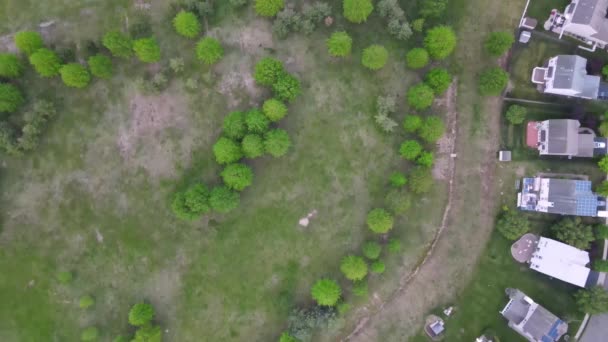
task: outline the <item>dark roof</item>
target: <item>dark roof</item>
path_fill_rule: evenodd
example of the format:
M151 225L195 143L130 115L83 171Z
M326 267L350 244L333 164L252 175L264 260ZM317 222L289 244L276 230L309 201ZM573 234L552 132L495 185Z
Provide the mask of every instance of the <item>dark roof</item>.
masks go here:
M524 326L524 330L538 340L543 340L543 337L547 336L553 338L548 341L554 341L556 336L551 336L555 325L563 322L559 318L541 306L539 305L528 320Z
M547 209L548 213L553 213L566 215L585 216L597 216L598 204L597 196L591 192L591 182L587 181L567 179L550 179L549 186L548 201L553 202L553 206Z
M592 23L596 7L601 0L579 0L574 14L571 21L574 23L579 24L591 25Z
M547 141L548 154L556 154L577 155L575 140L578 133L579 122L575 120L561 119L556 119L552 120L548 120L549 135Z

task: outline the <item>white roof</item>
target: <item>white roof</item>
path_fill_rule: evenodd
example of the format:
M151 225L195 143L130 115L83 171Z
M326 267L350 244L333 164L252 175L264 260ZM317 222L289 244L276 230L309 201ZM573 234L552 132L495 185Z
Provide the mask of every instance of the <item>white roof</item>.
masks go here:
M584 267L590 262L589 255L587 252L557 241L543 237L541 237L538 243L537 248L530 261L530 268L536 271L575 285L581 287L585 287L590 272L590 268Z

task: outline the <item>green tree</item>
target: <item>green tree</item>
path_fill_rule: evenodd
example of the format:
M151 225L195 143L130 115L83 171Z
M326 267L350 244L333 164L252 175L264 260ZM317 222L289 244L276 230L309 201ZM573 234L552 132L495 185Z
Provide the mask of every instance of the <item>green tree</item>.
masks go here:
M441 16L445 12L447 5L448 0L426 0L421 3L420 15L424 17L432 17L436 18Z
M160 48L155 38L150 37L136 40L133 43L133 49L135 53L139 60L145 63L155 63L159 61L161 56Z
M447 26L436 26L428 31L424 41L424 45L431 57L436 60L441 60L447 58L455 49L457 40L456 35L451 27Z
M91 77L90 73L85 67L80 64L76 63L70 63L62 66L60 70L61 77L64 84L70 87L77 88L84 88L90 83Z
M373 5L371 0L343 0L343 14L346 19L354 23L361 23L366 21L368 17L373 11Z
M596 286L589 289L582 289L575 293L574 297L577 304L582 312L587 313L592 315L596 314L600 314L608 312L608 293L602 286Z
M201 31L201 27L200 23L198 19L194 13L182 10L174 17L173 22L174 27L177 33L185 37L189 38L193 38L197 36Z
M289 334L288 332L283 332L279 339L279 342L298 342L300 341L290 335Z
M213 146L213 152L215 156L216 160L219 164L228 164L236 162L242 158L243 154L242 149L239 143L235 141L225 137L220 137L217 142Z
M276 82L272 85L273 91L276 97L282 101L291 102L300 94L301 90L301 86L300 82L297 78L290 74L284 72L278 76Z
M401 215L408 211L411 207L412 200L412 196L404 189L391 189L387 194L384 199L386 207L392 212L396 215Z
M197 58L205 64L210 65L217 63L224 55L224 50L220 43L217 39L210 37L205 37L199 41L196 47Z
M370 268L373 273L381 274L384 273L385 269L385 265L384 262L378 260L372 263Z
M452 82L452 77L446 69L442 68L433 68L426 74L425 78L425 82L428 86L432 88L436 95L439 95L445 92L449 87Z
M136 304L130 309L128 319L130 324L134 326L143 326L151 322L155 315L154 308L150 304L141 302Z
M374 241L369 241L364 244L363 249L363 255L367 258L371 260L373 260L378 259L381 253L382 249L381 245L378 242Z
M388 60L388 52L384 46L375 44L364 49L362 56L362 64L366 67L371 70L378 70L385 66L385 65Z
M416 163L422 167L431 168L434 163L434 156L433 152L429 151L423 151L420 155L416 160Z
M38 32L32 31L22 31L15 34L14 40L15 44L19 50L27 55L31 55L32 54L43 47L44 43L42 37Z
M340 267L341 272L345 275L346 278L353 281L357 281L363 279L367 275L368 269L366 262L361 257L352 255L348 255L342 259Z
M401 251L402 246L400 241L396 239L390 238L388 244L388 248L389 252L393 253L397 253Z
M83 309L86 309L94 305L95 303L95 301L93 297L89 295L85 295L85 296L80 297L79 302L79 307Z
M113 30L115 31L110 31L105 34L102 40L102 44L107 48L114 57L125 58L130 58L133 54L133 42L130 37L119 31Z
M264 113L268 119L272 122L276 122L284 118L287 113L287 107L284 103L279 100L275 99L269 99L264 102L262 109Z
M390 175L389 179L390 185L396 188L400 188L406 185L407 184L407 180L406 176L403 173L399 172L395 172Z
M73 279L73 275L72 272L68 271L62 271L57 274L57 278L60 283L65 285L71 283Z
M598 259L593 262L593 270L600 272L608 272L608 260L604 260Z
M87 327L81 334L81 341L95 341L98 339L99 333L98 329L95 327Z
M7 78L17 78L22 74L23 70L23 65L19 59L15 55L7 53L0 53L0 77Z
M558 240L582 250L586 250L590 248L590 243L594 241L595 239L592 226L585 225L579 216L574 218L564 218L556 224L551 227L552 232Z
M601 240L608 239L608 226L604 224L600 224L595 227L595 236L597 240Z
M138 329L135 333L134 339L130 342L162 342L162 332L160 326L150 324L146 324Z
M423 122L419 130L418 131L418 135L426 142L430 143L434 143L439 140L445 131L445 126L443 122L440 117L434 116L428 116Z
M268 17L274 17L279 11L283 9L284 5L284 0L255 0L255 10L258 15Z
M605 173L608 173L608 156L604 156L598 163L598 167ZM0 92L1 94L1 90Z
M61 67L61 62L59 58L56 53L46 48L42 48L31 54L29 58L30 64L32 64L37 73L44 77L52 77L58 75Z
M428 65L429 61L429 55L427 51L423 48L415 48L411 50L406 54L406 63L409 68L414 69L420 69Z
M18 88L11 84L6 84L0 83L0 112L14 112L23 104L25 100Z
M509 122L514 125L518 125L523 123L525 120L527 112L527 110L525 107L518 105L511 105L508 109L506 113L506 117Z
M263 155L265 151L263 138L259 135L255 134L248 134L243 138L242 143L242 149L245 157L250 158L255 158L259 157Z
M499 56L503 55L506 51L510 49L512 45L515 41L514 35L510 32L506 31L497 31L491 33L487 39L485 43L485 48L487 52L491 55L495 56Z
M425 22L425 19L423 18L417 18L419 19L415 19L412 23L412 28L414 31L419 33L423 31Z
M492 67L483 71L480 76L479 81L479 90L481 95L488 96L493 96L500 95L507 85L509 80L509 74L499 67Z
M244 137L247 132L247 126L245 120L245 113L239 111L235 111L230 113L224 118L223 125L223 133L228 137L232 139L240 139Z
M352 46L352 38L344 31L340 31L338 32L334 32L326 42L329 54L334 57L345 57L351 54Z
M417 195L428 193L431 189L434 183L434 181L430 171L428 168L418 166L411 171L409 175L409 187L412 192Z
M209 192L207 188L204 184L199 183L192 186L185 191L176 194L172 203L172 210L177 217L184 220L195 220L199 218L210 211L209 196Z
M369 292L368 288L368 284L367 281L363 280L362 281L358 281L353 283L353 287L352 290L353 294L357 297L367 297Z
M341 294L341 289L339 285L333 280L324 278L326 279L321 279L316 282L311 289L312 298L316 301L318 305L325 306L333 306L337 303L340 298Z
M400 154L404 159L412 161L416 159L420 154L423 150L422 146L418 141L414 140L407 140L401 144L399 151Z
M104 55L99 54L89 57L88 62L91 74L99 78L106 79L110 78L113 73L113 68L112 63L110 58Z
M272 86L285 72L282 62L276 59L269 57L264 57L257 63L255 67L254 78L256 82L260 85L267 86Z
M529 231L530 227L529 222L526 216L519 213L515 211L506 209L500 216L497 222L496 227L499 232L506 238L510 240L516 240Z
M608 65L605 65L602 69L602 73L607 79L608 77Z
M407 103L413 108L419 110L423 110L429 108L433 104L434 98L434 94L433 89L424 83L420 83L420 84L410 87L407 92Z
M599 127L599 131L602 137L608 137L608 121L605 121L601 123Z
M410 114L406 116L404 120L403 125L404 130L408 133L414 133L418 131L422 125L423 122L420 116Z
M384 234L389 232L393 228L394 220L391 214L386 210L381 208L377 208L372 210L368 213L366 221L369 228L372 232L379 234Z
M252 169L248 166L244 164L239 163L227 165L224 169L220 174L226 186L232 190L241 191L252 184L253 180L253 173Z
M258 109L254 109L247 112L245 116L245 121L247 128L250 133L258 134L262 134L268 130L270 124L270 120Z
M274 157L277 158L285 155L291 146L291 140L288 134L285 130L279 129L272 129L266 133L264 137L264 141L265 151Z
M235 209L239 206L240 200L240 194L224 186L219 186L212 189L209 201L212 209L219 213L227 213Z

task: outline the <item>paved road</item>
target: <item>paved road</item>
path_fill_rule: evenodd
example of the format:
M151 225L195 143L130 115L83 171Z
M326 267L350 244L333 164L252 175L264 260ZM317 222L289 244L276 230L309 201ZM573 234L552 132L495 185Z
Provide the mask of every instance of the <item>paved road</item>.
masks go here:
M583 335L579 342L602 342L607 340L608 332L608 314L602 314L600 315L595 315L591 317Z

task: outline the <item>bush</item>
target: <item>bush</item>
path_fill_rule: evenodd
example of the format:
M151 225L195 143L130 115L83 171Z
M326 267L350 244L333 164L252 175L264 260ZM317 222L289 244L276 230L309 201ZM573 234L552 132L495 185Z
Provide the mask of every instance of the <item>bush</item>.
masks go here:
M220 137L213 147L213 152L215 156L216 160L220 164L228 164L233 163L241 159L243 155L241 147L239 143L235 141L225 137Z
M598 167L601 168L599 169L605 173L608 173L608 156L604 156L598 163ZM1 95L1 90L0 93Z
M360 23L365 22L367 18L373 10L373 5L371 0L343 0L343 14L346 19L354 23Z
M384 273L385 269L385 265L384 262L380 261L376 261L372 263L370 268L373 273L381 274Z
M21 151L29 151L33 150L38 146L40 138L47 123L49 118L53 117L56 113L54 106L50 103L45 101L38 101L34 103L32 110L24 114L24 124L21 129L22 133L17 142L18 146Z
M223 133L228 137L232 139L240 139L244 137L247 131L247 126L245 122L245 114L239 111L235 111L230 113L224 118L223 125Z
M337 303L340 298L341 294L341 289L339 285L334 280L328 279L320 279L312 286L311 292L312 298L316 301L318 305L325 306L333 306Z
M0 83L0 112L13 112L17 110L25 101L23 96L17 87L11 84L6 84Z
M227 213L237 208L240 202L240 196L238 192L233 191L228 188L224 186L217 186L211 191L209 201L211 208L215 211L219 213Z
M344 30L339 32L334 32L326 42L329 54L334 57L343 57L347 56L351 54L352 46L352 39Z
M337 309L339 315L344 315L350 311L352 307L351 306L350 304L343 302L342 302L338 304Z
M418 195L428 193L431 189L434 183L434 181L430 171L428 168L420 167L415 167L409 175L409 188L413 193Z
M155 38L152 37L148 38L144 38L133 41L133 49L135 53L139 60L145 63L155 63L159 61L161 56L160 48Z
M425 20L424 18L418 18L412 22L412 29L416 32L422 32L424 28Z
M348 255L342 259L340 267L341 272L345 275L346 278L353 281L357 281L363 279L367 274L368 269L365 261L361 257L352 255Z
M196 48L197 58L205 64L210 65L214 64L220 60L223 56L224 52L223 48L218 40L210 37L206 37L199 41Z
M393 172L389 178L389 181L392 187L399 188L405 186L407 183L407 179L405 175L400 172Z
M433 166L434 162L434 156L433 152L429 151L425 151L420 154L420 155L416 160L417 164L423 167L430 168Z
M425 67L429 62L429 55L427 51L423 48L414 48L407 53L406 58L406 63L409 68L414 69L419 69Z
M447 58L454 50L456 46L456 35L453 30L453 29L447 26L438 26L429 30L424 40L424 45L431 57L436 60L441 60Z
M381 245L378 242L374 241L370 241L366 243L365 243L363 247L363 255L367 258L371 260L373 260L378 259L381 253L382 249Z
M598 129L602 137L608 137L608 121L605 121L601 123Z
M398 124L398 123L386 114L379 113L374 116L375 121L378 125L384 132L389 133L393 132L396 126L397 128Z
M518 105L511 105L507 111L506 113L506 117L509 122L514 125L518 125L523 123L525 120L527 112L527 110L525 107Z
M497 221L496 228L503 236L509 240L516 240L529 231L530 227L529 222L526 216L516 212L512 210L505 210Z
M389 20L388 26L388 30L389 34L393 35L396 39L405 41L410 38L413 32L408 22L404 21L403 22L397 19Z
M264 153L264 142L263 138L259 135L255 134L248 134L243 138L242 143L242 149L245 157L250 158L256 158L262 156Z
M284 103L279 100L275 99L270 99L265 101L262 108L264 113L268 119L272 122L276 122L282 119L287 113L287 107Z
M87 327L81 334L81 341L96 341L99 335L98 329L95 327Z
M177 217L184 220L195 220L199 218L210 211L209 196L209 192L204 184L195 184L185 191L176 194L172 203L172 210Z
M62 271L57 274L57 280L62 284L68 284L72 282L73 278L73 274L69 271Z
M61 67L61 62L59 58L56 53L46 48L42 48L31 54L29 58L30 64L32 64L37 73L44 77L52 77L58 75Z
M16 78L20 76L23 70L23 65L19 59L15 55L7 53L0 53L0 77L7 78Z
M232 190L241 191L252 184L253 180L253 172L250 167L244 164L240 163L237 163L226 166L225 168L220 174L226 186Z
M406 212L410 209L412 201L411 195L404 189L391 189L385 197L385 204L390 211L396 215L400 215Z
M364 50L362 56L362 64L369 69L374 70L378 70L385 66L388 59L388 51L383 46L379 45L371 45Z
M422 145L417 141L415 140L407 140L401 144L399 151L400 154L404 159L412 161L416 159L419 156L423 149Z
M128 319L130 324L134 326L143 326L151 322L155 315L153 307L147 303L136 303L131 309L129 313Z
M361 281L354 282L352 290L353 294L357 297L367 297L369 292L368 288L368 284L365 280Z
M258 15L268 17L272 17L276 15L284 6L284 0L255 0L255 10Z
M270 123L269 119L258 109L253 109L246 113L245 117L245 121L248 131L248 132L256 134L262 134L268 130Z
M21 152L17 144L17 129L11 124L5 121L0 121L0 148L8 154L13 155L17 155Z
M388 246L388 251L392 253L397 253L401 251L402 246L400 241L392 238L393 239L389 239Z
M491 96L500 95L505 87L507 86L509 79L509 74L499 67L493 67L487 69L482 72L479 79L479 90L482 95L487 96Z
M499 56L503 55L506 51L510 49L512 45L515 41L514 35L510 32L504 31L500 31L496 32L492 32L489 36L485 43L485 48L488 53L494 56Z
M272 85L275 96L279 99L283 101L290 102L294 100L300 94L301 90L301 86L300 82L297 78L290 74L284 72L277 78L276 82Z
M254 78L256 82L260 85L267 86L271 86L277 82L278 78L284 74L285 72L282 62L276 59L269 57L265 57L258 62L255 67Z
M279 342L298 342L298 340L290 335L286 332L283 332L279 339Z
M383 18L387 18L391 20L397 19L397 20L405 18L405 13L399 5L397 0L380 0L377 4L377 11L379 15Z
M44 43L42 37L38 32L32 31L21 31L16 34L14 38L15 44L19 50L27 55L31 55L32 54L43 47Z
M84 295L86 296L82 296L79 300L79 307L83 309L86 309L94 305L95 303L95 301L93 297L89 295Z
M173 22L174 27L177 33L185 37L190 38L194 38L199 34L201 30L201 26L199 21L195 14L191 12L187 12L182 10L174 17Z
M443 122L439 117L433 116L428 116L423 122L418 132L419 136L425 141L429 143L434 143L439 140L445 131L445 126Z
M336 309L330 306L315 306L305 309L294 309L287 319L288 323L288 333L299 341L311 341L314 333L319 330L327 329L331 324L332 326L336 316Z
M441 16L445 12L447 5L448 0L426 0L421 3L420 15L424 17L432 17L436 18Z
M289 149L291 145L291 141L289 135L285 130L279 129L272 129L265 134L264 139L264 143L265 151L271 155L276 158L280 157L286 154Z
M608 239L608 226L604 224L600 224L595 227L595 236L597 240L599 240Z
M434 93L432 89L427 85L421 82L420 84L413 86L408 89L407 96L407 103L413 108L419 110L423 110L429 108L433 104L434 98Z
M135 333L134 339L130 342L160 342L162 339L162 334L160 326L156 325L147 324L147 325L140 327Z
M608 272L608 260L595 260L593 263L593 270L600 272Z
M403 125L404 130L408 133L414 133L418 131L422 125L423 122L420 116L414 115L407 115L404 120Z
M91 74L99 78L106 79L110 78L113 73L113 68L112 63L110 58L104 55L99 54L94 56L89 57L88 62Z
M551 230L557 239L567 244L582 250L588 250L591 244L595 239L592 226L585 225L579 216L574 218L564 218L556 224L551 227Z
M606 77L608 77L608 65L605 65L602 69L602 74Z
M85 88L90 82L91 76L87 69L83 66L77 63L70 63L62 66L60 70L61 77L64 84L70 87L79 88Z
M105 34L102 40L102 44L108 49L113 56L123 58L130 58L133 54L133 43L131 38L119 31L110 31Z
M442 68L434 68L426 74L425 79L425 83L430 87L431 87L436 95L439 95L445 92L449 87L452 81L452 77L446 69Z
M596 286L589 289L582 289L575 293L574 297L577 305L578 305L581 312L587 313L592 315L604 313L608 312L608 293L602 286Z
M379 234L385 234L393 228L394 221L392 215L386 210L381 208L377 208L372 210L368 213L366 221L369 228L373 232Z

